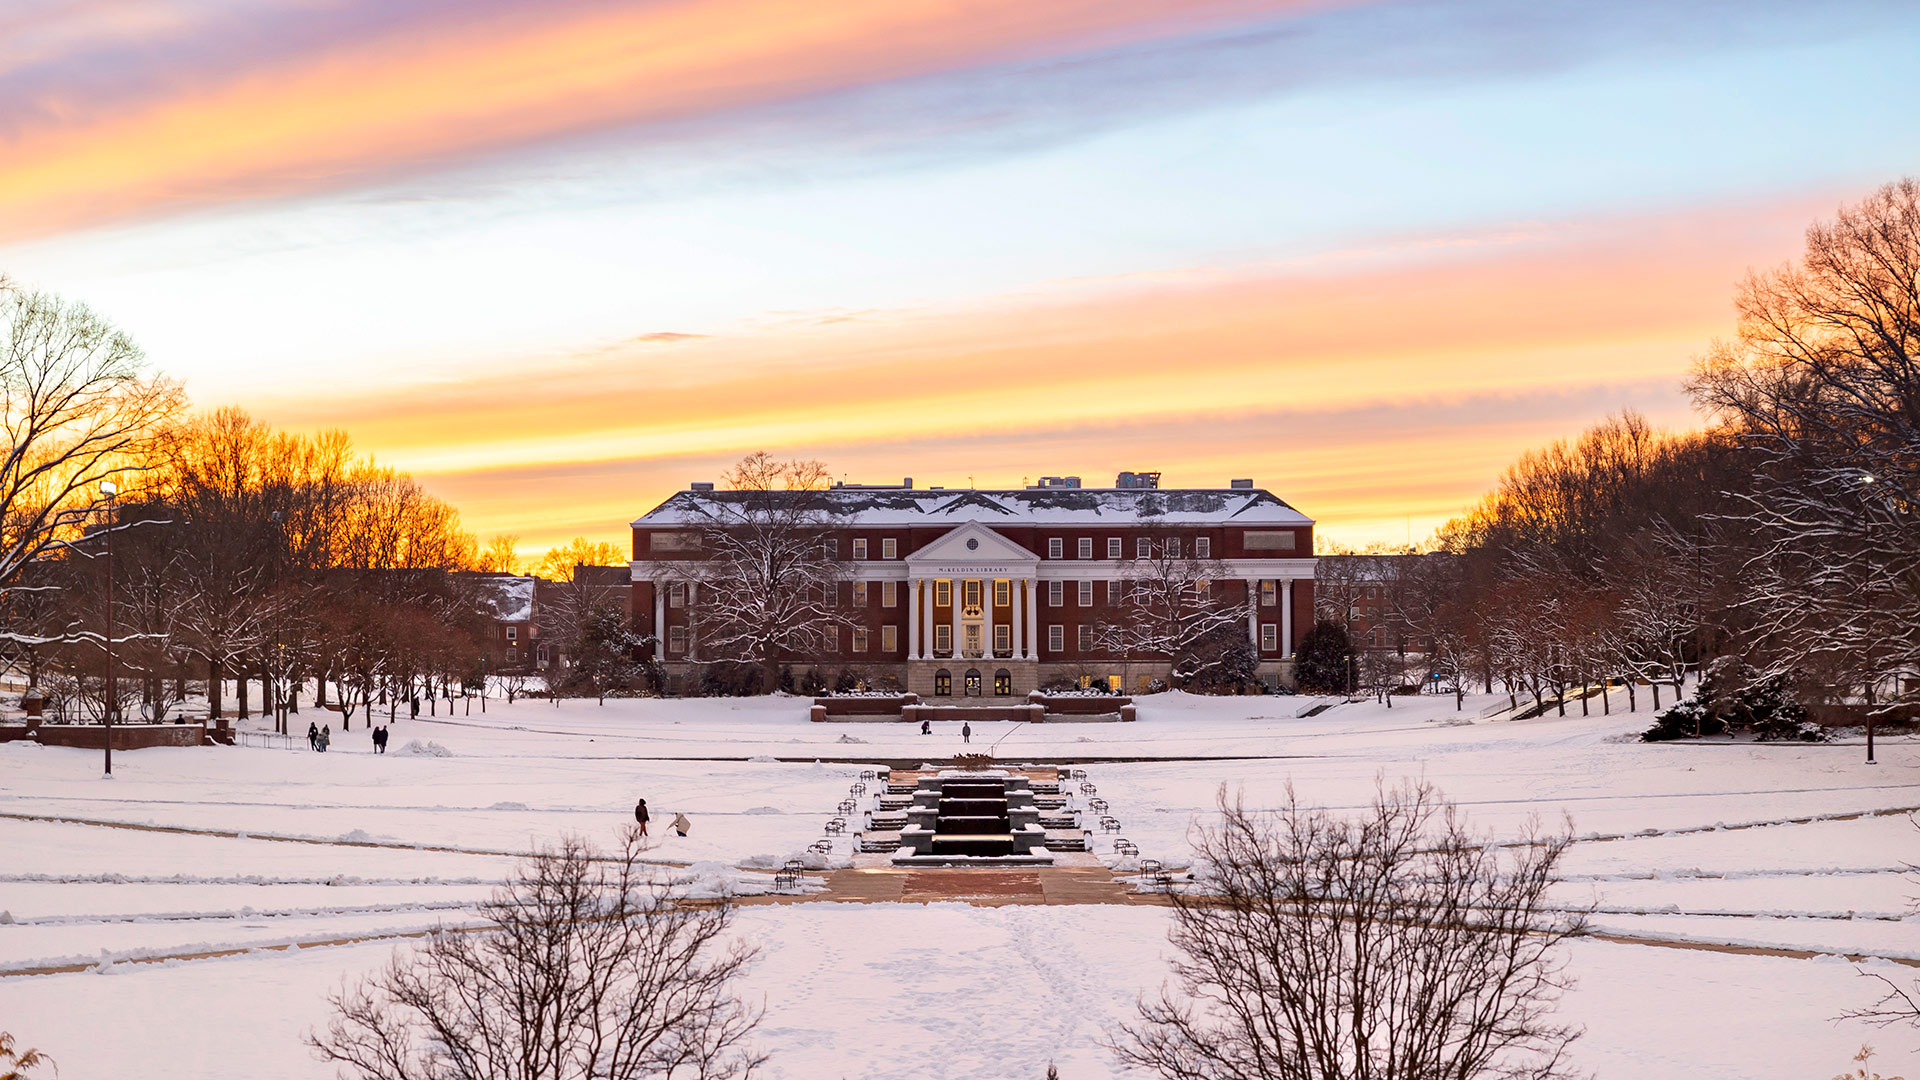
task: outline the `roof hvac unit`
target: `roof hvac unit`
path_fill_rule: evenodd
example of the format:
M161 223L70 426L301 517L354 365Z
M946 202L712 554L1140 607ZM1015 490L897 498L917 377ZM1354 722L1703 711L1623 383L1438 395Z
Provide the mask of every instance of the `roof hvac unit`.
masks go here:
M1117 489L1158 489L1161 473L1157 471L1143 471L1141 472L1119 472L1115 485Z
M1255 486L1252 478L1237 478L1230 480L1230 488L1235 489L1251 489Z
M715 486L713 482L692 482L690 485L690 490L696 492L712 492Z
M1081 478L1077 476L1042 476L1038 483L1029 487L1043 489L1067 488L1076 489L1081 488Z

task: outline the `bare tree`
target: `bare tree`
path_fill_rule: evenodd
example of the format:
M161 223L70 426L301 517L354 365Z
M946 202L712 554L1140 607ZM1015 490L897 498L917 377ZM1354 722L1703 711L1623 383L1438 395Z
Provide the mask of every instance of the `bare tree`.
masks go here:
M703 659L735 661L760 667L765 690L777 686L782 655L814 647L825 635L851 623L848 612L838 604L840 585L847 575L847 565L825 549L829 513L823 490L828 473L818 461L780 462L761 451L746 458L723 476L729 490L706 494L694 506L701 519L699 540L710 556L699 567L699 601L691 613Z
M746 1043L761 1015L734 995L735 980L756 956L756 948L730 934L734 909L727 903L690 903L680 892L649 878L643 837L630 827L621 850L608 857L576 838L537 854L480 911L490 925L476 932L441 931L412 953L397 955L384 971L330 996L334 1015L325 1034L308 1035L319 1056L356 1080L631 1080L642 1077L695 1077L706 1080L749 1077L765 1059Z
M518 554L518 545L520 538L517 534L499 534L490 538L477 557L476 568L483 572L514 574L518 572L522 560Z
M1703 360L1690 388L1761 460L1756 482L1730 516L1761 539L1750 604L1762 616L1761 633L1777 642L1770 664L1776 672L1808 662L1848 675L1871 701L1876 684L1920 675L1920 183L1910 178L1887 186L1808 231L1801 263L1750 276L1737 293L1738 335Z
M1145 655L1165 660L1174 685L1182 686L1229 662L1229 644L1246 639L1244 607L1225 601L1226 568L1219 560L1198 558L1179 547L1177 539L1152 542L1148 556L1127 561L1122 571L1123 600L1115 621L1099 630L1108 648L1125 656Z
M1279 811L1251 811L1221 790L1221 824L1197 830L1195 847L1204 893L1173 893L1176 989L1139 1003L1139 1017L1112 1047L1121 1060L1174 1080L1476 1080L1493 1077L1538 1080L1569 1076L1565 1053L1579 1031L1552 1021L1553 1007L1568 984L1558 945L1584 928L1584 916L1551 908L1546 895L1570 836L1529 830L1517 844L1500 845L1470 833L1452 805L1426 783L1379 789L1370 812L1355 821L1302 805L1290 787Z
M0 275L0 483L0 599L16 590L42 587L22 580L28 566L64 551L97 506L101 482L121 483L144 469L163 424L183 407L184 399L178 384L145 373L143 354L131 339L87 308L44 293L23 291ZM42 636L12 625L0 629L0 640L45 643ZM107 527L129 527L124 519Z

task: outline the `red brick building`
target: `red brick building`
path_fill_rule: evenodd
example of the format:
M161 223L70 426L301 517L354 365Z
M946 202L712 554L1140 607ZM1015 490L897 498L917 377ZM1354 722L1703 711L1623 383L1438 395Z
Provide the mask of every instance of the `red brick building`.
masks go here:
M1131 689L1166 674L1165 658L1103 650L1097 628L1121 615L1129 576L1147 559L1169 553L1208 564L1210 601L1241 615L1264 682L1288 681L1294 646L1313 620L1313 520L1246 480L1226 488L1165 490L1138 485L1158 477L1122 474L1123 487L1095 490L1050 477L1040 486L1008 490L954 489L838 485L821 495L826 550L845 565L837 603L848 608L849 626L829 636L817 653L783 658L795 668L832 672L851 667L875 681L890 676L922 696L1010 696L1061 678ZM684 676L702 662L694 613L701 602L702 525L715 517L702 504L737 496L702 484L676 494L633 523L633 611L640 632L657 634L656 655L671 677Z

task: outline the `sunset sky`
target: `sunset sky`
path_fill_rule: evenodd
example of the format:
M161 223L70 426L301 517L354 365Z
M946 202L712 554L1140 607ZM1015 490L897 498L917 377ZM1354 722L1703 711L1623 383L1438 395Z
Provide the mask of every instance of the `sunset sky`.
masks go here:
M0 273L89 303L126 328L202 407L236 403L292 429L348 428L362 448L421 477L482 535L516 532L529 552L576 535L622 539L625 522L752 449L821 459L850 481L1005 486L1054 473L1108 485L1117 469L1159 469L1173 487L1253 477L1349 544L1419 538L1470 503L1517 453L1629 406L1670 427L1695 422L1679 387L1692 358L1730 330L1730 292L1744 271L1789 259L1809 222L1920 166L1920 7L1910 3L1259 2L1255 0L548 0L13 0L0 4Z

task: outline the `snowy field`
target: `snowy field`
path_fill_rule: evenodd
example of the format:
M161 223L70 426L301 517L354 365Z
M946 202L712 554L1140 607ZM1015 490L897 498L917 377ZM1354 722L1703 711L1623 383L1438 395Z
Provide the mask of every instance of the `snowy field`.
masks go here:
M388 756L373 756L365 731L336 732L330 753L243 748L155 749L115 755L115 780L100 779L97 752L0 745L0 1027L57 1058L63 1079L330 1077L299 1040L325 1020L323 994L435 924L461 924L520 852L569 832L610 843L643 795L660 821L684 811L693 834L665 839L652 855L700 888L765 889L767 867L814 841L865 761L936 759L960 750L958 732L873 723L808 724L801 699L490 704L487 714L399 721ZM1140 759L1087 767L1143 856L1183 863L1189 827L1225 782L1257 806L1274 805L1289 779L1311 802L1363 806L1377 777L1425 776L1496 834L1569 816L1579 837L1566 862L1565 901L1598 906L1595 928L1633 941L1580 940L1569 951L1578 984L1563 1012L1589 1032L1575 1047L1581 1065L1604 1077L1829 1079L1868 1041L1884 1073L1920 1074L1920 1031L1866 1029L1833 1017L1874 997L1845 953L1902 979L1920 973L1889 960L1920 961L1920 920L1910 916L1909 863L1920 862L1920 744L1882 740L1879 766L1865 766L1860 745L1635 744L1649 713L1627 716L1621 693L1610 716L1475 721L1495 699L1350 704L1298 719L1312 699L1143 698L1137 724L979 725L972 741L1006 759L1084 755ZM768 1007L760 1036L773 1078L1039 1078L1052 1060L1067 1080L1121 1076L1100 1041L1164 972L1166 910L1147 906L1007 906L814 902L743 908L740 927L766 950L747 990ZM1724 946L1767 946L1787 956L1727 951Z

